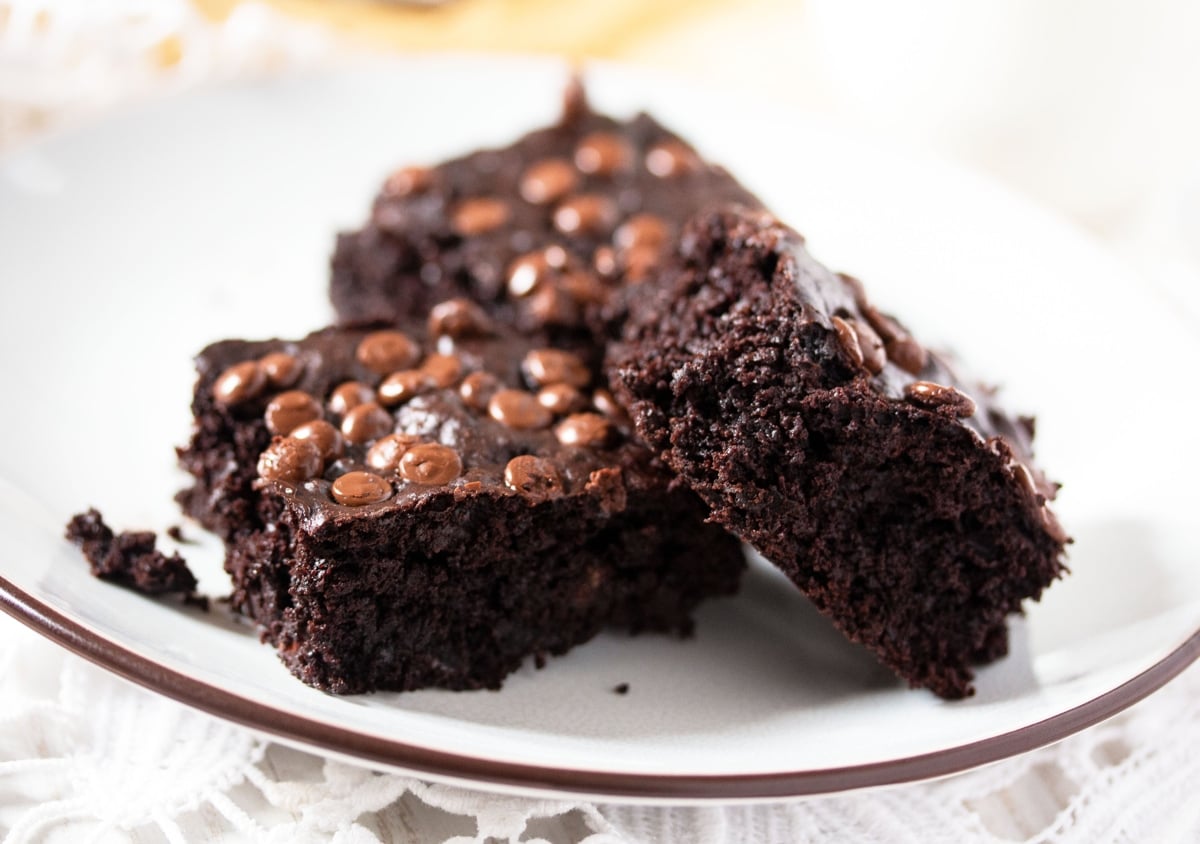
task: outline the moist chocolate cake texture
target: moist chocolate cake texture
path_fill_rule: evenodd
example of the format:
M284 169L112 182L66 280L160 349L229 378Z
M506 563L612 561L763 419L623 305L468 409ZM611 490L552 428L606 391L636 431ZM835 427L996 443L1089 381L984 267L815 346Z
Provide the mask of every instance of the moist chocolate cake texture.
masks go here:
M1047 505L1058 489L1032 464L1033 421L1004 414L991 390L961 378L948 360L922 347L899 322L874 308L857 279L829 272L809 255L800 236L762 211L730 209L701 215L688 225L657 298L633 301L623 343L609 350L612 389L647 442L711 508L711 518L750 543L781 569L848 637L864 645L901 678L950 699L972 693L973 665L993 660L1007 652L1007 618L1064 572L1061 558L1067 538Z
M704 597L733 593L744 565L739 542L718 527L704 524L705 507L632 435L627 423L582 357L508 330L465 299L438 302L423 319L401 319L386 327L322 330L298 341L221 341L200 353L194 403L195 435L179 457L196 482L179 496L186 511L225 539L234 607L256 620L289 669L305 683L337 693L443 687L453 689L494 688L529 655L560 654L610 625L639 630L689 630L691 609Z
M621 288L649 281L684 221L702 208L730 203L758 206L757 200L720 167L705 162L690 145L645 114L621 122L591 110L578 84L569 89L559 123L526 135L505 148L484 150L431 167L406 167L395 172L385 181L366 224L359 230L340 235L332 262L331 298L342 325L394 319L423 312L442 299L465 295L524 332L545 330L562 340L590 330L603 335L622 313Z
M93 508L72 518L66 528L66 538L81 548L94 576L149 595L176 593L204 604L203 599L196 597L197 580L184 559L176 552L168 556L157 550L157 536L151 531L123 531L117 534L106 524L100 512Z

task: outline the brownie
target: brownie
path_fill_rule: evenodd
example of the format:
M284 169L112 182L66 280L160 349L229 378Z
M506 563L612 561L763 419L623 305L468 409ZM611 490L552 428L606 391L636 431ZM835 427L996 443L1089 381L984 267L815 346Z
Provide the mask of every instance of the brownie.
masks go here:
M384 184L362 229L340 235L332 261L331 298L341 324L394 320L426 311L435 301L464 295L523 332L547 331L562 343L589 331L603 335L620 320L623 299L613 292L654 279L658 262L685 220L704 207L732 203L757 207L758 201L723 169L705 162L691 146L645 113L622 122L591 110L578 83L569 88L562 117L556 124L530 133L505 148L484 150L431 167L407 167L394 172Z
M712 507L712 518L749 542L778 567L851 639L864 645L901 678L949 699L972 694L973 665L996 659L1007 651L1006 617L1060 576L1066 536L1047 505L1058 489L1032 463L1033 420L1008 416L997 404L993 390L964 379L949 360L922 347L898 321L873 308L858 280L830 272L807 254L802 237L762 211L730 209L700 215L688 224L659 295L632 307L622 343L609 350L609 373L617 399L630 412L638 432L679 476Z
M220 341L199 354L192 441L179 455L195 484L179 495L184 510L225 539L234 607L256 621L287 667L306 684L337 693L441 687L452 689L494 688L529 655L561 654L610 625L632 630L689 631L691 609L703 598L735 591L744 562L738 540L704 521L706 509L631 432L628 424L583 358L502 326L465 299L441 301L423 318L401 318L386 327L327 328L298 341Z

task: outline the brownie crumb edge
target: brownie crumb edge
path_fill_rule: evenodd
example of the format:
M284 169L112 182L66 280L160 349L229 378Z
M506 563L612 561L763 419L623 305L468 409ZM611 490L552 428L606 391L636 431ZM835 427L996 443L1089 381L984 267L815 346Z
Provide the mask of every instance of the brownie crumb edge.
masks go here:
M168 556L156 549L157 536L151 531L124 531L116 534L104 521L100 512L92 507L87 512L73 516L67 526L65 537L81 549L93 575L100 579L109 581L147 595L181 594L186 604L208 610L208 599L196 593L198 581L178 551Z

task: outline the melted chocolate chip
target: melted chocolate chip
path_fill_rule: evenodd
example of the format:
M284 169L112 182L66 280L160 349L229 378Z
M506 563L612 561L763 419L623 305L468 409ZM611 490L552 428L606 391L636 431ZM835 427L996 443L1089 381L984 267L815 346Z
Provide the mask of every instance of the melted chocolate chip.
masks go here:
M345 506L363 506L383 501L390 497L393 491L390 483L385 479L373 473L364 471L351 471L338 477L331 485L330 492L334 500Z
M461 360L457 355L443 354L429 354L420 365L420 370L432 383L437 388L448 388L455 384L462 375L463 365Z
M383 473L394 473L399 469L400 461L406 451L421 442L420 437L404 434L389 434L378 439L368 450L365 457L366 464Z
M445 335L456 339L468 337L486 336L491 333L491 321L479 305L465 298L456 298L437 304L431 309L428 324L429 334L435 337Z
M319 475L322 469L323 462L319 447L312 440L277 436L260 456L257 465L257 474L265 480L294 484L300 484Z
M669 233L668 226L662 218L650 213L641 213L631 217L617 228L613 236L613 245L619 250L626 250L644 247L660 248L667 240Z
M961 419L974 415L976 408L975 402L968 396L955 388L926 381L915 381L906 387L906 396L911 402L930 409L945 409Z
M381 384L378 390L378 402L389 407L407 402L416 396L431 391L436 386L431 376L422 370L408 369L390 374Z
M267 376L258 361L245 361L229 367L222 372L213 383L211 390L214 400L223 405L236 405L259 395L267 384Z
M342 420L341 431L347 441L354 444L363 444L379 438L391 432L394 423L391 414L377 403L369 402L358 406L350 410Z
M529 351L522 361L521 368L525 376L533 385L542 386L561 383L580 388L586 387L591 382L591 374L583 360L576 355L559 349L543 348Z
M499 198L477 197L462 201L454 210L451 219L454 230L462 236L474 236L491 232L504 226L510 218L511 210L507 202Z
M504 475L505 485L535 502L559 497L564 494L562 479L557 467L551 460L531 455L521 455L510 460L506 466Z
M873 329L868 322L855 320L852 324L853 328L857 335L863 358L863 364L871 374L879 374L885 366L887 359L883 341Z
M539 251L522 255L513 261L508 270L507 285L510 294L516 297L523 297L530 294L547 280L553 272L544 252Z
M581 271L564 273L558 280L558 289L577 303L598 304L608 300L609 291L601 281L592 273Z
M660 178L669 178L682 175L695 170L699 163L696 153L685 145L677 141L668 141L656 145L649 149L645 156L645 167L651 174Z
M303 369L301 362L293 355L282 352L269 353L261 358L259 362L271 386L278 388L287 388L292 386L298 381Z
M321 406L311 395L304 391L292 390L280 394L274 397L267 406L264 415L267 428L272 434L284 436L289 434L297 427L305 423L321 418L323 414Z
M394 171L386 180L383 187L383 194L388 197L398 198L423 192L431 186L433 179L431 170L427 167L415 166L409 166Z
M337 386L330 394L327 404L330 413L338 417L343 417L353 408L375 400L375 391L367 384L356 381L347 381Z
M537 394L537 402L556 415L563 415L580 411L588 404L582 393L574 387L564 383L555 383L542 388Z
M569 162L555 157L536 162L526 169L520 180L519 189L521 196L528 202L539 205L555 202L574 190L578 186L579 175Z
M593 255L593 267L600 276L606 278L611 278L616 275L618 269L617 254L615 249L609 246L600 246L595 251Z
M928 353L917 341L906 334L885 340L885 347L889 359L902 369L913 375L918 375L923 371L928 362Z
M569 293L558 286L546 286L537 290L529 301L529 312L540 322L550 325L576 325L580 318L579 304Z
M553 420L552 414L538 402L534 395L523 390L501 389L493 395L488 404L488 412L493 419L514 429L539 429L547 427Z
M562 444L567 445L590 447L602 447L610 443L615 433L615 429L609 419L597 413L585 412L570 415L555 427L555 435Z
M323 460L327 463L341 457L344 452L344 440L340 431L327 421L321 420L315 420L301 424L290 432L289 436L294 439L311 441L316 445L321 454Z
M433 443L424 443L411 446L402 455L399 465L399 474L409 482L425 485L442 485L458 477L462 471L461 458L456 450L444 445Z
M465 377L459 387L459 393L465 404L476 410L483 411L487 409L489 401L501 387L500 381L492 374L485 372L472 372Z
M365 367L380 376L412 367L420 357L420 348L406 333L393 330L383 330L370 333L360 342L356 350L356 358Z
M838 316L833 316L831 320L837 335L840 344L854 366L863 366L864 357L857 334L848 321Z
M565 235L600 235L605 233L615 224L617 217L617 207L613 200L606 196L598 194L578 194L563 201L556 209L553 216L553 222L556 229Z
M574 159L575 166L583 173L605 176L610 175L621 169L627 169L632 163L634 151L628 140L618 134L610 132L595 132L583 138L575 150Z

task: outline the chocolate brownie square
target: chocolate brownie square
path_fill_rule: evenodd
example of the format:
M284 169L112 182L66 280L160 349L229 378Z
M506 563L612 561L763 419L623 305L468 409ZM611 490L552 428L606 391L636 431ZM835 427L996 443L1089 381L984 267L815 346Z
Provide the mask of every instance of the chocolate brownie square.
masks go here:
M674 484L667 468L631 435L628 424L583 358L506 329L465 299L436 303L425 319L405 318L386 327L321 330L299 341L225 341L199 354L192 440L179 457L196 482L179 496L185 510L225 539L234 607L256 621L292 673L311 686L338 693L442 687L452 689L494 688L529 655L561 654L611 624L631 630L688 631L692 609L702 598L734 592L744 564L738 540L703 521L707 510L693 493Z
M830 272L809 255L800 236L764 212L733 209L699 216L689 224L657 299L633 302L623 343L609 350L612 387L646 441L712 509L712 519L746 540L777 566L850 638L866 646L901 678L950 699L971 694L972 665L996 659L1007 651L1006 617L1060 576L1066 536L1047 505L1058 489L1031 462L1032 419L1010 417L997 405L993 391L959 377L946 359L923 348L899 322L873 308L859 281Z

